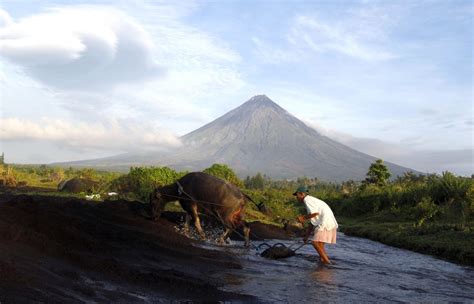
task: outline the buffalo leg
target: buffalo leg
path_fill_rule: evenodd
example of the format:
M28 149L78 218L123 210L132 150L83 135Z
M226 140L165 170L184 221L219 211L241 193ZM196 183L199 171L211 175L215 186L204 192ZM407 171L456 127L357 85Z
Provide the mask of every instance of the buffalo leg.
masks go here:
M225 231L224 232L220 237L218 243L218 244L223 245L224 245L231 232L234 230L228 227L225 227Z
M201 238L201 239L205 239L205 233L204 233L200 223L200 221L197 210L197 204L193 202L191 206L192 216L194 220L194 224Z
M250 227L246 221L242 221L243 223L243 230L245 242L245 246L248 247L250 244L250 239L249 241L250 235Z
M189 236L189 227L192 217L190 214L186 213L186 215L184 227L184 233L188 238Z

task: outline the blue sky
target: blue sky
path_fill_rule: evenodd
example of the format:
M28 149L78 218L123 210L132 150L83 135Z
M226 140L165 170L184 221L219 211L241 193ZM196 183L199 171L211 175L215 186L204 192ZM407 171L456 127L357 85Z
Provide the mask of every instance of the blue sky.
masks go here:
M473 1L177 1L11 1L0 3L0 98L1 104L0 149L5 152L7 161L22 163L44 163L92 158L144 150L152 151L180 145L179 137L226 113L255 95L264 94L294 115L327 136L368 154L425 172L440 172L447 170L462 175L474 174L473 155Z

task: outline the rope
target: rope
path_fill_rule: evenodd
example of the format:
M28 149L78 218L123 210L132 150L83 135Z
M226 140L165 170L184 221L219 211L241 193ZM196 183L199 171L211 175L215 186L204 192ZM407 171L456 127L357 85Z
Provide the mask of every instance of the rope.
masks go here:
M178 194L182 193L186 195L190 201L204 203L211 205L221 206L220 204L203 201L195 199L191 195L187 193L179 182L180 181L175 181L178 186ZM220 221L223 226L231 230L245 240L245 236L244 236L237 231L231 227L228 227L222 219L220 215L221 214L216 214L219 216L217 216L211 211L205 207L201 205L202 208L206 210L209 214L210 215L214 217L219 221ZM249 245L253 246L254 248L258 250L258 247L257 247L250 242L250 239L249 241ZM176 196L165 194L171 197L183 198L180 196L178 197ZM252 232L250 231L249 235Z

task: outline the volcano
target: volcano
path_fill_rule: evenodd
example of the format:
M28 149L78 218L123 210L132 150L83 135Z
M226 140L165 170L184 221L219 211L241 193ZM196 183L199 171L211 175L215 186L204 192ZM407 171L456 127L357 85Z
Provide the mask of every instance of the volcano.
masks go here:
M196 171L205 169L215 163L221 163L230 166L240 177L251 176L259 172L275 179L282 179L302 177L316 177L321 180L330 181L363 180L370 166L377 158L360 152L322 135L289 113L265 95L259 95L253 97L243 104L204 126L181 137L183 146L166 154L145 153L141 154L126 154L105 159L72 163L71 165L113 166L148 165L168 166L178 170ZM405 172L414 170L385 162L393 176L401 175Z

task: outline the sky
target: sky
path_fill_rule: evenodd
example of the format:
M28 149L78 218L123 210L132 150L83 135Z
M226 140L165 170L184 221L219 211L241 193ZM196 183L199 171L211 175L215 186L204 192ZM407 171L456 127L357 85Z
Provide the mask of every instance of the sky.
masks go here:
M179 137L200 127L233 109L256 95L264 94L292 114L325 135L362 152L426 173L439 173L446 171L469 176L474 173L473 146L473 25L474 5L472 1L230 1L149 1L145 0L109 1L45 1L1 0L0 5L0 149L9 163L46 163L97 158L129 152L154 151L180 147Z

